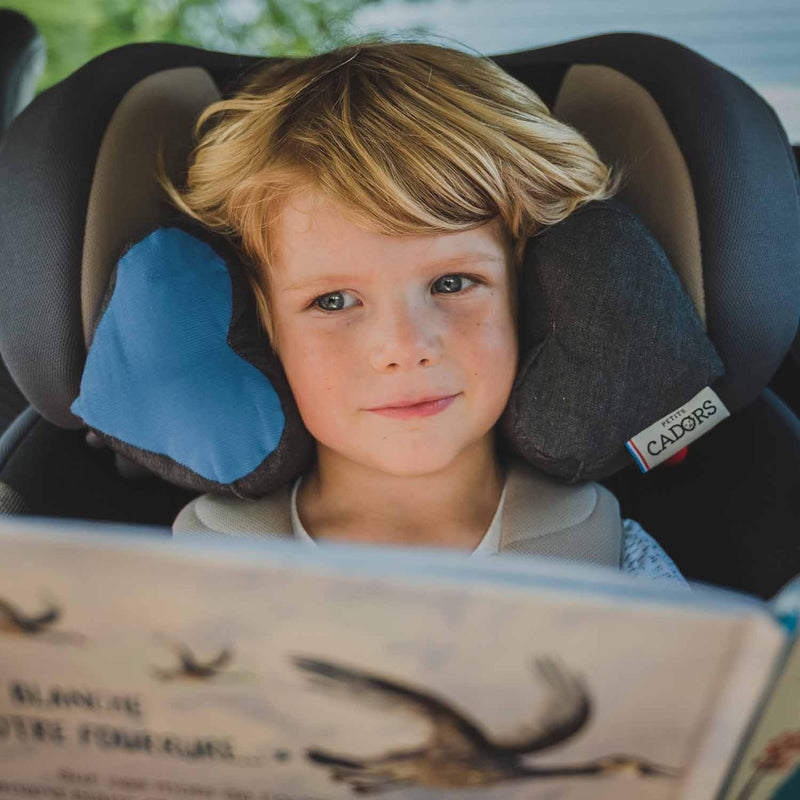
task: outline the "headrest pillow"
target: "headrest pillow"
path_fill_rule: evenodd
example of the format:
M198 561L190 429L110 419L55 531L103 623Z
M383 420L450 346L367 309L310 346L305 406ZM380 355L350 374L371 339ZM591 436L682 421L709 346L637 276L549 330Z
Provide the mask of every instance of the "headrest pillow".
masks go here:
M233 245L186 218L177 218L148 232L128 246L116 264L95 325L80 388L71 408L111 449L174 484L206 492L228 493L253 500L292 480L312 465L315 444L302 422L283 369L259 328L255 303ZM566 483L598 479L617 472L632 461L626 442L724 375L723 366L692 304L659 245L637 215L617 200L589 202L561 222L532 237L527 244L519 289L519 370L508 404L499 422L500 434L511 448L536 467Z
M172 483L197 490L232 494L245 498L259 497L305 469L313 458L313 439L303 425L283 369L260 330L254 301L236 251L228 241L185 218L177 218L168 225L157 227L126 248L113 271L97 318L81 382L80 393L70 408L113 450Z
M601 479L619 471L634 460L643 473L729 416L729 412L710 387L726 370L665 252L641 219L622 202L615 199L587 203L561 222L534 236L527 245L519 291L520 358L516 380L499 428L518 454L545 472L568 483Z

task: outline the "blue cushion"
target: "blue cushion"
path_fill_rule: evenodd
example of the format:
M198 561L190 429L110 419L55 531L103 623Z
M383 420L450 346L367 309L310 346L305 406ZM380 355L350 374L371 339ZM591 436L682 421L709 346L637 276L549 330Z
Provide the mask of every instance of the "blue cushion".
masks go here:
M90 426L140 449L167 456L210 481L228 484L251 473L277 448L286 422L280 400L267 376L231 349L227 341L233 308L231 276L222 257L208 244L177 228L159 228L131 247L118 262L113 293L97 325L82 378L80 393L70 408Z

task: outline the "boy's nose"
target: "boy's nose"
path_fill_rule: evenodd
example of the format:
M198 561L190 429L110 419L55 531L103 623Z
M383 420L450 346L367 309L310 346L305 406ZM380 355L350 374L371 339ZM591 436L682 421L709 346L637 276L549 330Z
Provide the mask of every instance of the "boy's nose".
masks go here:
M435 322L428 311L419 305L406 301L394 303L382 311L380 320L376 323L371 358L372 367L379 371L397 371L435 365L441 359L441 345Z

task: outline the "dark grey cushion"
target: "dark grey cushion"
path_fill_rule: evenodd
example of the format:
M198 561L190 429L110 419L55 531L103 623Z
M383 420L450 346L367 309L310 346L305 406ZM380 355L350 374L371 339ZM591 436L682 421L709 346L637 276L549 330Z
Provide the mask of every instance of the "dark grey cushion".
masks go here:
M519 300L520 364L512 394L500 422L501 434L514 451L543 471L568 483L605 478L634 462L624 443L682 405L726 372L689 297L658 242L635 213L618 200L590 202L562 221L531 239L526 250Z

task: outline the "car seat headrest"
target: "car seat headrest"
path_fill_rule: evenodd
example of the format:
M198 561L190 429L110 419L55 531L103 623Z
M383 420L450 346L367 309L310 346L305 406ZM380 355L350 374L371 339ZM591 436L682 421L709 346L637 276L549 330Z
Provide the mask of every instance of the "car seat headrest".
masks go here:
M713 389L732 414L756 398L777 369L796 334L800 312L800 206L797 171L784 131L768 104L740 79L674 41L644 34L605 34L492 58L501 67L539 93L557 115L583 132L607 162L620 164L632 174L618 198L636 214L662 246L726 370ZM265 63L263 58L211 52L173 44L136 44L109 51L35 98L11 124L0 151L0 279L0 350L12 377L31 403L46 419L64 428L79 428L86 424L69 409L80 391L90 338L110 276L124 248L170 217L146 165L162 133L177 178L189 149L192 123L201 108L235 90L247 72ZM158 124L132 135L116 130L151 122Z
M607 477L631 462L630 441L670 414L688 419L647 434L643 458L633 457L644 472L729 415L710 387L725 369L660 245L634 213L616 200L589 203L527 243L519 284L520 368L499 428L512 449L542 471L569 483ZM71 408L98 437L123 456L174 483L190 488L254 499L288 483L311 466L313 442L301 419L280 363L259 328L255 304L236 251L224 238L209 233L192 221L177 218L132 243L117 263L94 330L79 393ZM683 410L702 390L716 406L710 413Z

